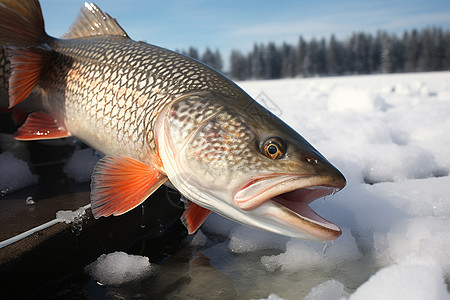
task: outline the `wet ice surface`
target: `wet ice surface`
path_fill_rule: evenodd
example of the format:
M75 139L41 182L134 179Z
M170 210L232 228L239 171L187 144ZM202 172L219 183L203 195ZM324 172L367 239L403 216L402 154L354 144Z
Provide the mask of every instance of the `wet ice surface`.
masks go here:
M94 288L95 278L85 288L89 291L101 289L101 299L131 298L150 299L155 295L177 298L212 299L376 299L450 299L447 289L450 272L450 181L450 72L436 73L244 82L240 85L255 98L264 91L266 101L272 101L276 104L278 115L310 142L345 175L348 181L347 187L335 195L314 202L312 206L321 215L342 227L344 234L331 244L295 240L241 226L216 215L211 215L198 233L172 258L158 262L159 268L156 276L145 276L136 281L112 287L108 285ZM125 260L118 260L110 266L118 268L129 265ZM85 151L79 161L96 155ZM85 177L81 171L80 180Z

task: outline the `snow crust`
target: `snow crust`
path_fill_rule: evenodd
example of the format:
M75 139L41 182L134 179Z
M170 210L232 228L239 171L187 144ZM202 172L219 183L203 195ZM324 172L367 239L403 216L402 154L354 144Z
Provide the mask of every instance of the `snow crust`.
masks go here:
M30 185L37 183L37 176L32 174L27 163L24 161L17 158L10 152L5 152L0 154L0 165L1 169L0 174L0 195L15 191Z
M156 271L156 267L150 264L148 257L134 255L130 255L124 252L115 252L113 253L101 255L97 260L86 267L85 270L96 281L103 285L118 285L135 280L147 277Z

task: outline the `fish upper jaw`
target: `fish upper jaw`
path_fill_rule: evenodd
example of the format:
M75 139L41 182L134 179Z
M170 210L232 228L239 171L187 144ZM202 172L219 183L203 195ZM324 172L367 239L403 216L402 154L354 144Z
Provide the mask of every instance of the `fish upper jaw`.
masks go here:
M315 200L335 193L340 190L345 186L345 178L339 173L334 179L330 179L330 177L287 174L271 174L252 179L235 193L234 200L237 206L244 211L257 213L265 215L269 219L277 220L280 226L281 234L297 238L322 241L333 240L341 235L341 229L336 225L318 215L315 211L310 208L309 204Z

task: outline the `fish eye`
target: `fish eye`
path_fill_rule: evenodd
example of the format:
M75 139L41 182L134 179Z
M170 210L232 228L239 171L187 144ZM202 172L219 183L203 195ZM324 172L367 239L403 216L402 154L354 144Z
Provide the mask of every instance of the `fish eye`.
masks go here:
M268 139L263 143L263 145L262 150L263 154L269 158L274 159L280 159L285 155L286 151L286 142L282 139L278 137L272 137Z

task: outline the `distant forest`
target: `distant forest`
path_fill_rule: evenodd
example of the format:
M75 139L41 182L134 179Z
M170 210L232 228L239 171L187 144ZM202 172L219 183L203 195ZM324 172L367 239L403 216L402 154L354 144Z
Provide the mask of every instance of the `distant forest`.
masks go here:
M354 34L346 40L337 40L333 34L328 40L324 38L307 41L300 36L297 45L293 45L286 43L280 45L270 42L266 44L254 44L253 50L249 53L243 53L238 50L233 50L230 59L230 70L226 73L235 80L259 79L270 79L302 77L349 75L409 72L420 72L450 70L450 30L445 31L440 28L434 27L421 30L405 31L401 37L381 30L374 35L362 32ZM208 48L201 56L196 48L191 47L188 51L181 51L184 54L200 60L218 70L223 72L223 60L219 51L212 51Z

